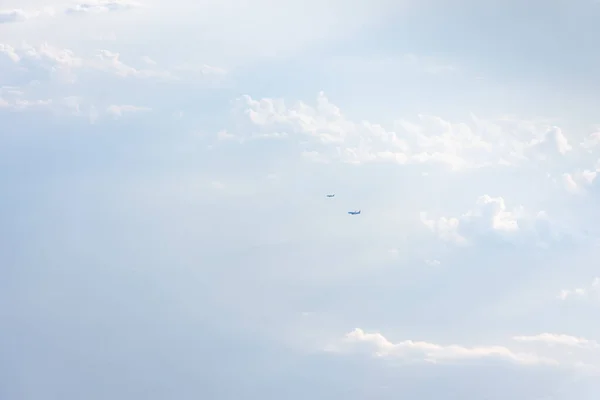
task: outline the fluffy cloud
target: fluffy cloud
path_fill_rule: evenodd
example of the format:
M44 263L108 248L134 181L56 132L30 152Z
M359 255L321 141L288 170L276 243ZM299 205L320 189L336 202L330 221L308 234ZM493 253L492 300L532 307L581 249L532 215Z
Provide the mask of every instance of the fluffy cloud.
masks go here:
M519 235L538 236L538 229L547 229L549 220L545 212L529 213L521 206L510 209L506 207L505 200L501 197L493 197L486 194L478 198L474 208L457 217L448 217L430 218L427 212L420 212L421 222L441 239L463 245L469 244L481 237L493 234L507 240L513 240Z
M586 287L582 287L570 289L562 289L558 296L559 299L564 300L574 297L579 297L598 296L600 293L600 278L596 277L591 284Z
M543 333L532 336L516 336L512 338L516 341L523 342L537 342L546 344L550 346L560 345L578 347L588 349L598 349L600 346L596 341L578 337L562 334Z
M29 99L25 97L23 92L18 88L8 87L4 87L0 89L0 109L10 110L15 112L31 110L44 111L52 113L56 115L81 117L87 119L92 123L104 116L110 116L116 119L120 118L126 114L134 113L147 112L153 110L149 107L130 105L125 104L121 105L112 104L107 106L103 109L98 109L98 107L84 98L77 96L58 97L51 99Z
M453 169L475 168L490 166L516 166L526 161L564 156L572 147L560 128L543 121L524 121L507 118L495 120L484 120L473 116L470 122L451 122L437 116L419 115L417 121L397 120L391 129L368 121L356 121L349 118L321 92L318 96L314 107L300 101L289 107L283 99L264 98L259 100L244 96L237 100L236 109L245 122L258 131L248 138L285 133L293 134L300 140L309 140L311 148L304 153L312 159L323 161L337 161L357 164L378 162L404 164L432 163L448 165Z
M585 140L580 143L580 147L581 147L589 152L592 152L600 143L600 132L598 131L590 134Z
M0 43L0 52L3 56L8 58L9 59L14 62L19 62L21 57L16 53L15 48L9 45Z
M30 19L42 16L56 16L56 9L68 15L100 13L112 11L127 10L142 6L142 3L130 0L92 0L88 2L76 4L65 8L57 7L41 7L41 8L25 10L21 8L9 9L0 9L0 24L4 23L23 22Z
M568 192L575 194L584 194L594 183L597 177L598 172L600 172L600 160L591 168L580 169L570 173L566 172L561 175L563 185Z
M141 6L141 3L135 1L129 0L98 0L96 1L92 1L75 5L66 9L66 14L76 14L93 13L113 11L125 10Z
M5 23L23 21L27 19L27 15L23 10L19 9L15 9L13 10L0 10L0 23Z
M139 69L125 63L120 58L120 54L112 52L108 50L99 50L95 57L89 61L89 66L96 69L112 73L120 77L152 78L176 79L170 72L153 69Z
M0 24L6 23L23 22L30 19L41 16L50 16L54 15L54 9L47 7L32 11L27 11L22 9L2 10L0 8Z
M44 43L38 46L33 46L28 44L24 44L18 48L7 45L0 45L0 50L11 60L20 67L27 69L36 68L41 68L51 73L62 72L71 73L75 70L85 68L98 70L108 72L120 77L139 77L143 78L156 77L170 77L169 72L146 69L138 69L122 62L119 57L119 53L114 53L108 50L99 50L93 58L86 59L77 55L71 49L63 49L55 47L47 43Z
M400 361L404 363L418 363L448 365L465 364L486 364L486 360L493 360L502 361L525 367L552 367L590 373L597 375L600 371L600 345L594 340L563 334L542 333L537 335L528 336L522 335L512 337L511 345L489 345L467 346L455 344L443 344L424 341L405 340L394 342L377 332L368 332L357 328L329 345L323 350L335 354L362 354L392 361Z
M341 341L330 347L326 350L339 352L350 351L365 351L370 354L380 357L388 357L420 362L439 363L453 363L465 361L490 358L503 360L524 365L559 365L559 361L532 353L514 351L504 346L481 346L469 347L458 345L445 345L421 341L406 340L394 343L379 333L369 333L357 328L346 334Z
M52 105L53 101L52 99L42 100L25 100L17 99L12 102L8 102L10 101L4 99L0 99L0 108L7 108L11 109L15 111L22 111L30 109L34 109L45 108Z
M0 88L0 108L8 109L14 111L22 111L30 109L34 109L47 108L56 103L51 99L41 99L33 100L24 98L24 93L20 88L16 87L5 86Z
M68 82L75 82L74 70L95 71L101 71L120 78L130 77L144 79L150 78L174 81L180 81L186 78L190 78L190 71L195 76L221 77L226 74L225 69L204 65L195 66L187 64L173 66L171 70L158 68L156 62L150 63L144 62L150 66L146 68L132 66L122 60L120 54L106 49L97 50L94 56L86 57L79 55L70 49L56 47L46 43L35 46L25 43L18 47L0 43L0 54L12 61L14 67L21 71L25 70L40 69L47 71L51 76L69 76ZM181 72L189 73L185 75Z
M147 100L135 98L136 90L129 91L122 83L126 82L135 87L136 81L146 81L167 84L191 84L222 80L228 73L223 69L200 64L196 67L192 64L178 64L168 67L161 67L159 63L147 57L142 60L143 64L136 66L124 61L119 53L104 49L91 53L78 53L70 49L57 47L45 42L37 46L25 43L16 46L0 43L0 66L3 70L4 86L0 92L1 107L16 110L31 109L40 106L53 107L55 111L63 106L63 99L74 98L84 99L91 111L82 114L81 107L73 115L85 115L92 120L97 119L97 109L105 109L108 113L116 116L134 109L114 109L111 103L122 102L128 103Z
M552 126L540 137L533 138L528 145L541 152L540 157L546 157L546 154L552 154L552 152L557 152L561 155L564 155L574 149L560 128L555 126Z

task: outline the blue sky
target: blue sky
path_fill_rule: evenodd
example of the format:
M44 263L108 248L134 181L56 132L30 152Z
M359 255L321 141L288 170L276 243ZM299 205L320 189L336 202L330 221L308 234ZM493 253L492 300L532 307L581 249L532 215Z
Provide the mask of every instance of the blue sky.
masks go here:
M600 384L600 325L595 317L600 305L597 217L600 128L596 36L600 4L589 1L418 1L409 0L276 2L268 1L115 0L80 3L6 0L0 8L0 178L1 262L0 299L0 397L8 399L327 399L343 396L350 399L596 399ZM363 209L360 217L346 214L351 209Z

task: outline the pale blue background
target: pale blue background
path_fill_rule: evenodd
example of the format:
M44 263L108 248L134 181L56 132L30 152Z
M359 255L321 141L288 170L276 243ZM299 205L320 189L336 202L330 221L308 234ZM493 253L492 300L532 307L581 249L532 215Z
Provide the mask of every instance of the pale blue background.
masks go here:
M559 290L589 287L597 272L597 185L575 196L564 187L561 174L594 167L597 155L578 146L597 127L600 77L598 48L600 5L589 1L339 1L273 2L155 0L111 11L80 13L65 12L76 3L9 1L0 6L0 98L7 102L0 110L0 398L10 400L64 399L393 399L597 399L600 379L573 366L579 360L600 369L600 349L569 354L563 346L535 348L561 361L559 367L518 365L493 358L439 364L402 364L402 357L323 351L355 328L380 333L393 342L410 340L467 346L514 346L511 337L545 332L600 339L597 294L559 301ZM236 106L238 97L283 98L290 107L299 100L313 107L320 90L353 122L367 120L390 128L397 119L417 120L417 114L435 115L455 123L511 115L518 120L548 119L562 128L574 150L560 157L550 145L548 161L530 160L512 168L497 167L454 171L442 165L375 163L312 163L301 157L302 150L327 147L294 132L282 140L218 141L220 129L247 138L257 130ZM526 237L516 245L504 242L494 233L476 232L469 248L440 241L419 222L419 212L428 211L433 217L462 215L484 194L505 199L508 207L547 212L562 237L553 241L544 229L538 234L550 241L546 249ZM118 76L110 66L90 64L99 48L119 53L121 62L136 68L169 71L181 77L180 81ZM70 50L86 64L80 67L57 62L57 57L26 58L26 47L44 45ZM221 67L228 72L220 77L175 70L180 65ZM105 112L109 105L135 105L153 110L114 117ZM51 105L16 110L15 100L53 100ZM78 113L63 100L71 95L80 97ZM12 48L24 58L12 62L2 44ZM345 214L356 207L364 211L358 218ZM158 65L145 65L141 57L148 56ZM455 70L436 72L436 68L450 65Z

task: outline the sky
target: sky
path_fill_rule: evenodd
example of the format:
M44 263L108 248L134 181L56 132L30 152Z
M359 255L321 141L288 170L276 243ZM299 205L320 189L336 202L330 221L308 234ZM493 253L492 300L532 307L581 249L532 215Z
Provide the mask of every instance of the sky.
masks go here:
M0 5L0 292L0 398L13 400L320 399L596 400L600 391L600 273L598 269L600 140L598 50L600 3L586 0L479 1L471 0L307 0L303 2L267 0L97 0L84 3L34 0L3 0Z

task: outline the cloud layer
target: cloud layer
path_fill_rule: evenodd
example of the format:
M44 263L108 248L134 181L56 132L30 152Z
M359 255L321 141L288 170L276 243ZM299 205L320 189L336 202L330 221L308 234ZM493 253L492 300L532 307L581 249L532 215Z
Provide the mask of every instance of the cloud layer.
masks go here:
M592 317L600 304L596 256L600 241L597 176L600 170L597 79L598 51L591 43L600 9L590 4L553 1L535 4L536 14L515 0L492 6L467 0L449 6L438 1L277 2L126 0L46 3L36 0L3 2L0 14L0 176L6 189L0 199L0 262L5 270L0 285L0 398L104 399L122 396L124 386L131 399L199 398L434 399L450 395L463 399L596 399L598 391L600 324Z

